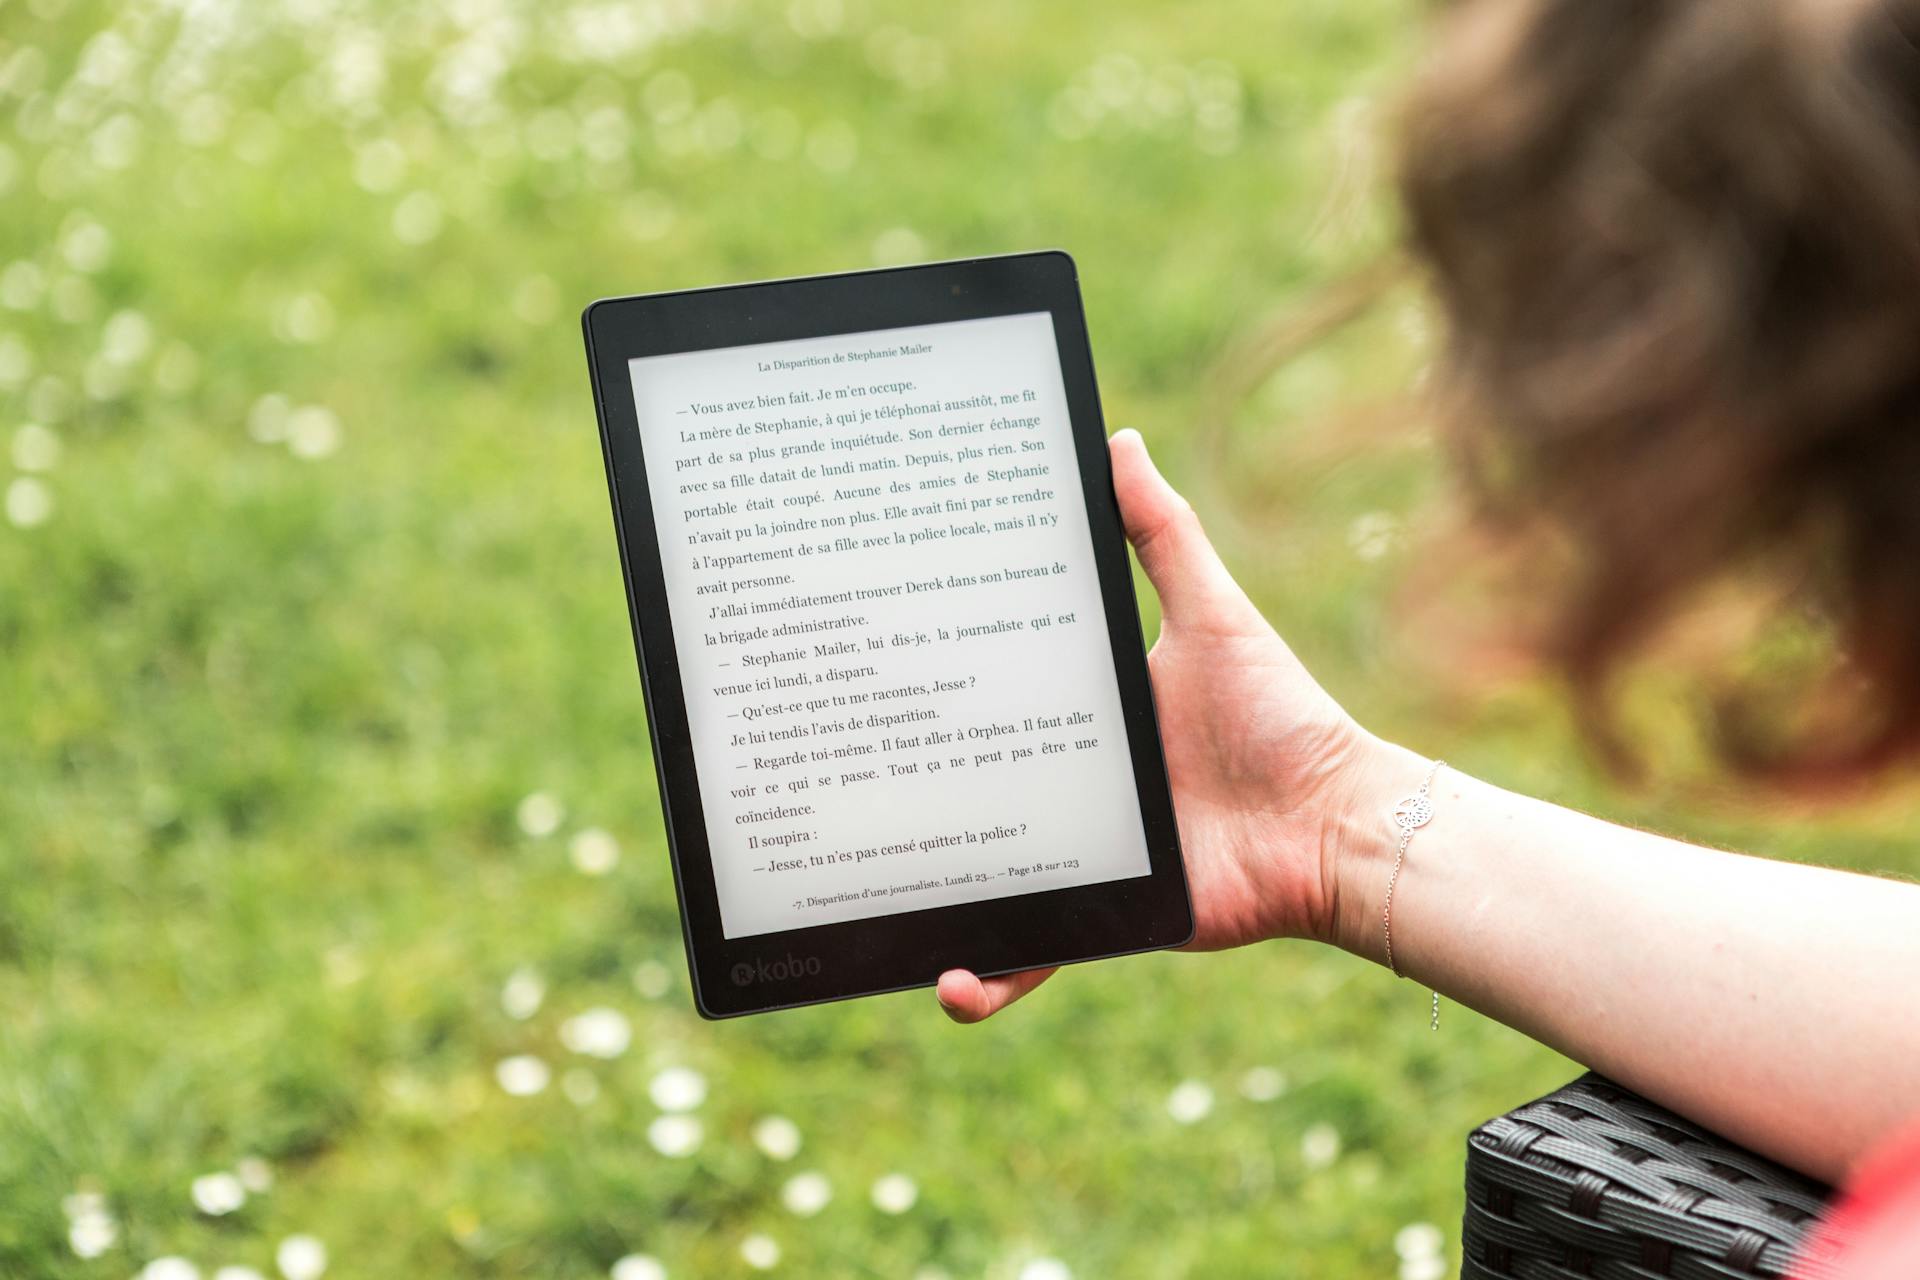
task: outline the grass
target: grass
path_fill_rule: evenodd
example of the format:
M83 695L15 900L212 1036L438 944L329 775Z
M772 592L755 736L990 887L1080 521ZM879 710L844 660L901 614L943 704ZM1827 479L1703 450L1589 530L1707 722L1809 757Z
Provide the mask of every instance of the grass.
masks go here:
M1392 1275L1402 1225L1439 1224L1455 1266L1464 1132L1572 1072L1557 1056L1457 1008L1429 1035L1423 994L1343 956L1288 943L1218 957L1150 956L1076 970L990 1026L951 1028L924 992L713 1026L691 1012L575 312L599 295L1054 244L1077 254L1111 422L1137 426L1215 524L1233 567L1326 683L1372 726L1507 784L1711 841L1911 873L1906 802L1839 819L1740 809L1678 782L1623 797L1590 772L1551 690L1524 675L1461 687L1394 606L1446 501L1446 477L1416 420L1344 439L1340 407L1393 397L1427 360L1422 312L1403 285L1326 343L1215 405L1221 356L1274 312L1380 259L1394 231L1373 141L1418 43L1417 0L928 6L801 0L789 4L182 6L17 1L0 7L0 429L12 445L0 571L0 1275L122 1276L165 1254L268 1271L288 1235L322 1239L335 1275L593 1277L637 1251L682 1277L744 1274L743 1239L770 1235L787 1275L1004 1277L1051 1257L1085 1277ZM709 1086L695 1153L659 1154L650 1084L666 1066L694 1067ZM225 1217L195 1212L193 1179L261 1156L274 1182ZM628 1020L633 1046L610 1059L569 1052L562 1027L596 1006ZM63 1197L101 1193L118 1238L98 1259L75 1256ZM610 875L581 875L568 845L584 829L611 832L622 853ZM823 1172L835 1195L815 1217L788 1212L780 1189L799 1170ZM788 1163L763 1155L749 1133L768 1114L793 1119L805 1143ZM519 1054L551 1065L550 1088L510 1097L495 1067ZM905 1214L872 1207L868 1186L899 1171L919 1188ZM1166 1104L1182 1080L1212 1089L1211 1114L1181 1125ZM501 1006L515 971L536 972L546 997L523 1019ZM563 810L554 831L529 835L520 808L537 791ZM1284 1074L1280 1096L1253 1102L1238 1085L1255 1066Z

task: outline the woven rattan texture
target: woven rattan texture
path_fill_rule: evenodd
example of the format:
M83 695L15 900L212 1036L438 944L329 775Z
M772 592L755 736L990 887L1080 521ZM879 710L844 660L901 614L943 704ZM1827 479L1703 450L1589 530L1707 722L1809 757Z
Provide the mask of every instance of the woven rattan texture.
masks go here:
M1742 1280L1783 1277L1830 1195L1830 1189L1755 1155L1596 1075L1590 1074L1477 1128L1469 1137L1466 1176L1467 1203L1462 1235L1463 1280L1655 1280ZM1794 1280L1836 1274L1825 1258L1802 1259Z

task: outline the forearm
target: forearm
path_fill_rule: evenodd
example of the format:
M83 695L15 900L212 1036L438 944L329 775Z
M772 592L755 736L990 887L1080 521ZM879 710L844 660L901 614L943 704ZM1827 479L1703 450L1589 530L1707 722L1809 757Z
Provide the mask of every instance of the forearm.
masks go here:
M1393 951L1402 973L1492 1016L1737 1141L1819 1176L1837 1181L1872 1142L1920 1105L1920 887L1709 850L1619 826L1507 792L1444 767L1433 784L1434 819L1414 832L1393 900ZM1384 963L1381 911L1394 854L1393 804L1418 786L1427 762L1383 745L1355 779L1353 807L1330 846L1338 850L1336 942Z

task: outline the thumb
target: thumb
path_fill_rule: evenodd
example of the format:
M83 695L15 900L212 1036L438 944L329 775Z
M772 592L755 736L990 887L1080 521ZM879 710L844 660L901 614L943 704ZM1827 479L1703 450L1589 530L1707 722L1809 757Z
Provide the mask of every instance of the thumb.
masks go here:
M1114 487L1127 537L1161 601L1163 626L1194 627L1210 630L1265 629L1265 623L1215 552L1190 504L1168 484L1156 468L1139 433L1129 427L1114 434L1110 442Z

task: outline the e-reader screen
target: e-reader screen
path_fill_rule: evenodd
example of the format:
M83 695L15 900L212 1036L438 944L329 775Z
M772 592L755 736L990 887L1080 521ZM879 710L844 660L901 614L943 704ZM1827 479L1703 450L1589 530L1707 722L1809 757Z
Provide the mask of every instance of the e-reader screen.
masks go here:
M636 358L628 363L723 933L732 939L1151 874L1051 314L1035 312Z

